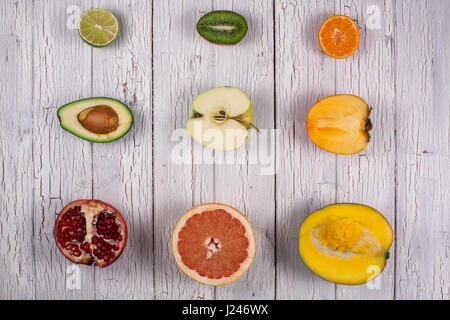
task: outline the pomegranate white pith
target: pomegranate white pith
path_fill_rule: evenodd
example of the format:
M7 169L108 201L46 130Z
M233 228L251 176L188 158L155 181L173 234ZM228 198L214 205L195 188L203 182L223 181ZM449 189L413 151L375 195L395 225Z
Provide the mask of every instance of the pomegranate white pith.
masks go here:
M256 244L254 234L251 225L244 215L237 210L229 206L222 204L213 203L200 205L191 209L184 214L176 225L172 238L172 251L176 262L183 272L193 279L202 283L215 286L228 284L240 278L247 270L253 261L256 251ZM181 256L181 244L186 243L184 239L180 244L180 233L187 224L188 220L196 215L216 211L226 211L232 218L235 222L239 222L245 230L243 233L247 244L245 255L237 268L230 274L224 277L222 272L219 276L208 275L199 271L200 269L190 265L189 256ZM234 249L230 251L230 244L235 240L223 239L215 236L214 231L207 235L206 234L205 239L200 239L200 244L196 243L199 250L192 254L198 259L200 253L201 259L205 259L200 263L208 263L209 259L214 259L215 255L220 254L215 259L219 259L221 250L226 254L230 252L234 255ZM228 260L220 260L223 263ZM193 223L192 219L189 223Z
M127 230L125 222L119 211L113 207L105 203L98 200L77 200L66 205L59 214L55 223L54 234L57 245L63 254L71 261L79 264L96 265L101 267L105 267L113 263L121 254L125 246L127 239Z

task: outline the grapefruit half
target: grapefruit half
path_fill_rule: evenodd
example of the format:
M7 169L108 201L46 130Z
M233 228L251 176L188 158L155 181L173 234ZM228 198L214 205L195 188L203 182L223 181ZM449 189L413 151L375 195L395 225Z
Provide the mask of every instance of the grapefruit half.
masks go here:
M224 204L210 203L197 206L186 212L177 223L172 238L172 251L176 262L183 272L193 279L204 284L217 286L227 284L236 280L246 272L254 258L256 250L256 244L253 230L249 222L244 215L234 208Z

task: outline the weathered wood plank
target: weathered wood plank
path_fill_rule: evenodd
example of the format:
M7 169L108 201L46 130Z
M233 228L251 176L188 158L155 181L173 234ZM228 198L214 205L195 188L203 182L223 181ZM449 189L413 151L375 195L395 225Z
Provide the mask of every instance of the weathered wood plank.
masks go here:
M34 195L34 220L36 275L36 299L75 299L80 298L89 299L94 298L95 288L93 267L79 266L81 278L81 290L66 288L66 279L73 273L66 273L66 267L72 265L57 249L53 235L53 229L56 216L65 204L76 199L92 197L92 172L91 143L82 140L61 129L56 112L58 107L71 101L91 96L91 48L80 39L76 30L68 28L66 22L66 11L69 6L78 6L82 11L90 7L90 1L41 1L34 6L34 79L33 117Z
M184 128L192 112L191 102L194 97L206 88L210 88L213 84L210 72L214 64L210 52L211 45L206 42L197 34L195 26L200 16L212 9L212 2L204 1L154 1L153 39L154 43L154 85L154 218L155 250L154 254L155 268L155 299L212 299L214 294L213 288L197 283L186 276L177 266L173 258L170 245L173 228L181 215L195 204L208 200L209 188L212 175L200 173L204 168L200 166L175 162L171 159L173 148L181 142L171 140L174 130ZM198 159L199 153L194 154L191 150L184 150L188 160ZM192 142L186 132L184 136L186 146L192 146Z
M298 247L298 230L304 218L313 211L334 202L336 194L335 189L336 174L335 169L335 156L319 149L309 141L306 131L306 116L309 109L317 100L335 93L335 65L333 60L322 53L317 41L317 31L323 21L334 13L334 6L332 1L279 1L275 7L276 53L276 108L277 118L276 123L281 135L277 153L280 163L276 181L276 203L277 227L276 231L277 261L277 299L335 299L335 286L321 279L308 270L299 258Z
M449 24L444 20L450 15L448 0L373 1L337 0L303 1L169 1L46 0L42 1L3 1L0 5L0 16L4 22L0 37L0 60L4 66L0 83L5 90L0 99L5 116L0 119L0 185L2 216L0 230L0 262L5 271L0 278L0 299L41 299L214 299L273 299L449 299L448 218L450 192L448 185L450 98ZM394 250L381 279L381 290L368 290L365 286L349 287L330 284L309 272L298 257L297 235L301 220L314 210L336 201L366 203L382 212L396 230ZM235 284L215 289L196 283L183 274L174 262L170 248L172 230L179 217L194 205L212 201L229 203L247 214L255 230L258 243L257 257L246 275ZM257 140L254 134L238 153L245 161L242 165L198 163L206 150L186 136L187 159L195 163L178 164L171 159L173 149L178 143L172 139L173 131L184 127L191 111L191 101L200 92L224 84L239 86L249 94L254 104L256 126L266 129L276 126L281 132L277 147L278 171L276 177L260 175L259 168L250 164ZM61 255L53 240L54 217L67 202L77 199L93 197L107 201L122 211L130 227L129 242L123 256L111 267L101 270L80 266L81 288L72 290L66 286L72 264ZM336 93L355 93L374 106L372 140L367 149L353 157L337 157L320 150L308 140L305 129L306 112L317 99ZM93 144L76 138L59 127L56 111L61 104L95 95L114 97L127 103L135 114L135 124L131 132L121 140L110 144ZM336 61L321 52L316 39L321 21L336 13L348 14L358 20L362 37L360 49L354 56L343 61ZM119 16L122 30L115 44L95 50L80 40L76 30L66 26L74 10L85 11L93 6L109 9ZM199 36L194 28L199 17L214 9L230 9L241 13L248 19L250 30L243 42L233 47L214 46ZM368 5L377 5L381 10L381 29L367 29Z
M251 135L245 145L236 151L236 159L242 159L242 163L228 164L215 164L215 171L214 178L215 186L210 195L214 197L214 201L231 205L245 214L248 218L253 227L257 244L256 256L251 266L245 275L233 284L216 288L216 299L273 299L275 295L275 254L274 239L275 219L274 174L269 171L269 165L262 162L269 154L263 149L257 150L269 141L266 134L257 134L255 130L251 130ZM238 87L248 94L252 102L254 115L254 123L269 134L274 127L274 72L273 63L274 59L273 40L273 10L271 2L231 1L214 1L214 10L232 10L242 15L246 18L249 28L246 36L241 42L234 46L218 46L207 44L213 48L213 53L205 59L215 59L214 69L210 71L213 76L214 86L227 85ZM215 152L218 157L232 154L233 150L226 152ZM267 152L271 152L275 159L275 144L272 144Z
M0 78L0 85L3 90L0 100L2 108L2 115L0 119L0 198L1 217L0 230L0 262L2 273L0 277L0 299L33 299L35 295L34 289L36 284L34 274L35 266L33 240L34 233L33 216L33 196L32 192L33 178L32 145L32 115L33 110L32 97L32 41L28 36L32 31L32 7L23 2L17 3L3 1L0 5L0 18L3 23L0 33L0 63L2 67L2 74Z
M371 140L367 148L358 154L350 156L338 156L336 169L337 179L337 203L359 203L369 205L383 214L388 220L394 231L395 223L395 98L393 30L394 9L391 1L369 1L336 0L336 14L343 14L351 17L358 22L360 34L360 43L359 48L354 55L346 59L336 61L336 92L340 94L354 94L363 98L373 109L370 118L374 128L371 132ZM393 246L391 252L393 257L387 261L386 267L382 274L369 285L351 286L337 286L337 299L392 299L394 294L394 282L395 259ZM380 19L379 25L375 22Z
M450 62L448 56L450 45L448 40L450 8L447 1L396 1L397 21L396 40L397 146L397 178L398 182L397 195L396 295L396 299L449 299L449 280L450 261L448 257L449 251L449 223L450 199L448 183L450 179L449 164L450 76Z
M96 297L100 299L153 299L153 256L152 209L152 107L151 103L152 85L152 59L151 55L152 45L152 3L144 0L134 1L108 1L94 1L93 7L104 8L114 13L119 19L120 30L116 42L105 48L93 49L93 96L108 96L122 101L130 108L134 116L134 125L130 132L120 140L105 144L93 144L93 197L110 203L121 211L127 223L129 234L126 248L119 260L108 268L96 270Z

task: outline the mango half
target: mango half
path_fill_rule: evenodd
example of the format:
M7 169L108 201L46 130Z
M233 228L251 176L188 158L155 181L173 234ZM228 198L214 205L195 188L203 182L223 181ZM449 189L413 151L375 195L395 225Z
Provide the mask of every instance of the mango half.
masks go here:
M333 204L316 211L309 215L303 222L300 228L298 242L300 257L308 268L313 272L324 279L339 284L353 285L365 283L379 275L384 269L386 260L389 256L389 249L393 240L393 232L388 222L383 215L369 206L358 204Z

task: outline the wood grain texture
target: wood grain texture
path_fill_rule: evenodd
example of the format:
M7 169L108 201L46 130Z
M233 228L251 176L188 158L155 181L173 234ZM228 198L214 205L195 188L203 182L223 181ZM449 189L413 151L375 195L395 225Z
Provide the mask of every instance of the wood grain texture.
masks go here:
M361 203L373 207L385 216L394 230L395 224L395 128L395 96L393 31L394 11L392 1L367 1L337 0L335 13L347 15L356 20L359 27L360 37L360 43L359 48L353 56L343 60L336 60L336 93L341 94L352 94L362 97L373 109L370 117L373 127L369 144L367 148L358 154L350 156L337 156L336 174L337 178L336 193L336 203ZM387 265L381 276L376 279L371 285L349 286L337 286L336 299L392 299L394 294L394 278L395 262L394 247L391 248L392 258L387 260ZM374 6L378 9L380 21L379 29L368 20L377 18L374 10L370 10L370 6Z
M396 299L449 299L449 272L450 268L449 251L449 167L450 79L449 75L450 65L448 54L450 48L448 20L450 9L448 1L397 1L396 57L397 129L397 163L398 167L396 249Z
M139 1L125 0L1 1L0 60L3 66L0 84L4 91L1 97L0 140L0 299L444 299L449 300L449 187L450 59L449 23L450 5L449 0L367 0L269 1L183 0ZM307 270L298 256L297 240L300 223L311 212L333 202L356 202L370 205L385 215L396 233L391 255L378 287L370 291L367 286L341 286L326 282ZM196 204L218 201L232 205L247 215L256 233L257 255L247 274L234 284L216 289L191 281L176 265L170 249L171 232L182 214ZM278 129L276 176L261 175L261 165L251 164L260 145L255 132L236 154L241 163L220 164L223 154L206 150L182 131L192 111L192 99L203 91L223 84L241 87L253 101L256 125L261 129ZM106 269L78 266L82 287L71 290L66 284L73 265L60 254L53 240L53 228L56 215L67 202L82 198L97 198L110 203L122 211L129 226L129 241L121 259ZM319 99L339 92L361 95L372 107L373 137L367 149L355 156L335 156L313 146L306 134L306 115L311 105ZM66 103L91 96L109 96L127 103L135 116L134 126L122 140L107 144L95 144L80 139L61 129L56 114L57 108ZM361 37L360 49L347 60L335 60L322 53L317 42L317 29L326 18L340 12L358 20ZM116 42L105 48L92 48L80 39L76 29L68 28L68 20L75 10L83 11L92 7L104 7L117 15L121 28ZM197 35L195 24L204 13L220 9L233 10L244 15L250 25L247 36L237 46L215 46ZM379 7L382 19L380 29L367 27L373 11L368 6ZM184 153L187 163L177 163L176 152ZM206 163L209 154L215 161Z
M276 233L277 273L277 299L335 299L335 286L311 273L301 261L298 252L298 232L302 221L308 214L324 206L335 202L336 192L335 156L317 148L309 141L306 131L306 116L309 109L317 100L335 93L335 69L334 60L323 54L316 40L318 30L322 22L334 13L334 5L328 1L281 1L275 6L276 44L276 103L277 125L281 135L277 153L279 168L276 179L277 225Z
M241 159L234 164L215 164L214 185L209 196L215 201L235 207L246 215L253 227L255 234L257 249L257 253L252 265L246 274L238 281L227 286L217 288L215 298L220 299L232 299L236 297L243 299L275 299L275 286L274 225L275 219L274 174L265 174L261 170L265 167L259 154L264 150L257 150L267 137L252 130L251 135L244 146L235 151L236 159ZM271 19L265 19L273 14L272 4L267 1L258 2L240 1L214 1L214 10L231 10L237 12L245 17L250 26L246 36L240 43L234 46L220 46L207 44L213 48L213 52L210 57L215 60L214 68L211 72L215 86L228 85L238 87L248 94L252 102L254 114L254 122L258 128L266 130L268 134L274 127L274 113L273 24ZM224 153L216 151L216 157L224 157ZM253 164L251 157L258 159L257 163ZM269 147L275 148L275 144Z
M34 244L36 267L36 299L91 299L95 297L95 280L93 267L80 266L81 289L67 289L66 284L67 275L66 268L71 264L57 249L53 235L53 231L56 215L70 201L92 197L92 164L91 143L80 139L61 129L56 112L59 107L69 102L90 96L92 92L91 83L91 48L82 41L77 34L77 30L67 29L66 18L66 11L69 5L76 5L82 8L87 8L87 2L69 1L41 1L34 6L34 20L33 36L34 40L33 109L34 206Z
M184 138L188 147L193 145L186 131L177 141L172 139L173 132L184 127L192 112L191 105L192 99L206 88L213 87L212 79L208 76L213 64L212 60L205 58L210 56L210 45L196 34L195 24L201 15L211 10L212 6L210 2L188 1L173 1L168 0L154 2L154 27L153 31L154 51L154 195L155 269L155 299L213 299L215 289L195 282L186 276L177 266L172 255L170 244L173 228L180 217L198 201L209 201L208 181L212 181L212 176L200 173L204 166L193 169L193 152L185 149L187 159L192 163L174 163L171 159L173 149ZM197 181L195 173L199 172Z
M7 299L31 299L35 297L35 265L33 241L34 232L33 217L33 198L32 194L33 176L33 163L31 154L33 135L32 115L33 109L32 98L33 94L32 81L32 43L24 40L32 28L32 22L29 18L32 14L33 7L20 3L4 2L0 3L0 17L2 21L7 21L0 32L0 63L2 67L2 74L0 78L0 85L3 90L0 99L3 114L0 118L0 212L1 219L0 228L0 268L2 272L0 279L0 298Z
M98 299L153 299L153 240L152 225L153 221L152 202L152 107L151 103L152 93L152 38L144 35L151 35L152 23L152 9L151 2L145 1L104 0L106 1L94 1L93 7L104 8L114 13L119 19L120 33L114 44L102 49L92 48L92 76L93 96L106 96L121 100L130 108L134 116L134 126L124 138L111 143L93 145L93 197L110 203L121 211L127 223L129 234L126 248L120 259L107 269L96 271L96 290Z

